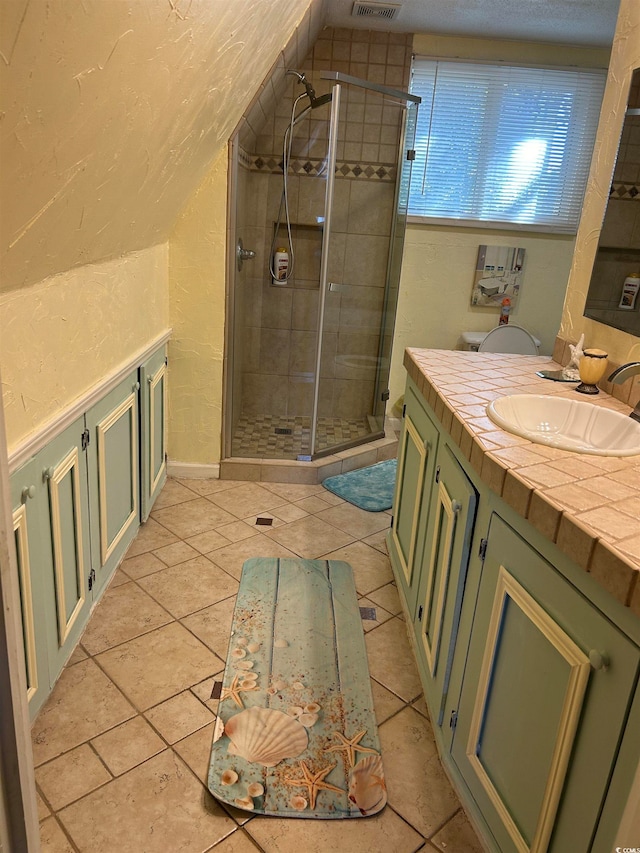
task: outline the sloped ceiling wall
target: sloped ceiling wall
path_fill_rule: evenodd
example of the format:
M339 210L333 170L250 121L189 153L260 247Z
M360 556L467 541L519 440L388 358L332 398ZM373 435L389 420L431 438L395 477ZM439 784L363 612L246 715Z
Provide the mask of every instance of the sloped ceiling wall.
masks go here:
M0 290L10 290L80 265L115 257L165 241L180 210L202 180L209 164L224 144L276 58L310 4L310 0L0 0L0 154L3 169L0 178Z

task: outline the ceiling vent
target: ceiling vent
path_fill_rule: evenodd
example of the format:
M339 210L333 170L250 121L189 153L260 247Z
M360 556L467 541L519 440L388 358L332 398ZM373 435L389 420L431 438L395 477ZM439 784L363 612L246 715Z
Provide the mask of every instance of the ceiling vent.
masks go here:
M375 2L360 2L360 0L356 0L353 6L352 13L352 17L362 18L381 19L389 21L394 19L401 8L401 4Z

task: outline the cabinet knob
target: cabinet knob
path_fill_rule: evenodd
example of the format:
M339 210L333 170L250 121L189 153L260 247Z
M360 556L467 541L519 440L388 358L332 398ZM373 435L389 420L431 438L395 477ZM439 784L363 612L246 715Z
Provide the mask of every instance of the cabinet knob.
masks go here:
M27 500L35 497L36 491L35 485L26 486L22 489L21 496L21 502L24 504Z
M606 670L608 667L610 662L608 656L596 650L591 650L588 654L589 661L594 670L599 671Z
M140 384L141 383L137 382L133 385L132 391L135 392L139 390L140 388Z
M53 477L54 473L54 467L44 468L42 475L44 481L50 480Z
M451 503L451 509L453 513L457 513L462 509L462 505L459 501L455 500L454 499Z

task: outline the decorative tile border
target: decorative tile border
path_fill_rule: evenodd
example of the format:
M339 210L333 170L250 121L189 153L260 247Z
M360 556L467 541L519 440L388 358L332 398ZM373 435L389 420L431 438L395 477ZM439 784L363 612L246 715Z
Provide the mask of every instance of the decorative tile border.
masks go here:
M336 174L341 177L354 180L372 180L378 182L395 182L397 167L393 164L387 164L355 163L340 161L336 163ZM264 157L250 155L240 147L239 152L240 165L251 171L269 174L282 174L282 159L275 157ZM290 172L295 175L315 177L324 175L326 169L325 160L313 159L315 160L290 160Z
M609 196L618 199L640 201L640 186L633 184L622 182L616 183L614 182L611 187Z

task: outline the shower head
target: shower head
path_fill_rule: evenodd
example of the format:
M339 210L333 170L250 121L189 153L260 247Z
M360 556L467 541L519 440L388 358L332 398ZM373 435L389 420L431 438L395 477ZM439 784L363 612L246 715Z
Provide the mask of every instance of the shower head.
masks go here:
M311 98L311 108L314 109L321 106L332 101L332 93L327 93L316 98L317 97Z
M314 89L306 78L304 72L300 72L293 70L287 70L285 74L290 74L295 76L298 78L298 82L304 85L307 96L309 97L311 108L314 109L331 101L331 93L328 93L317 98Z

